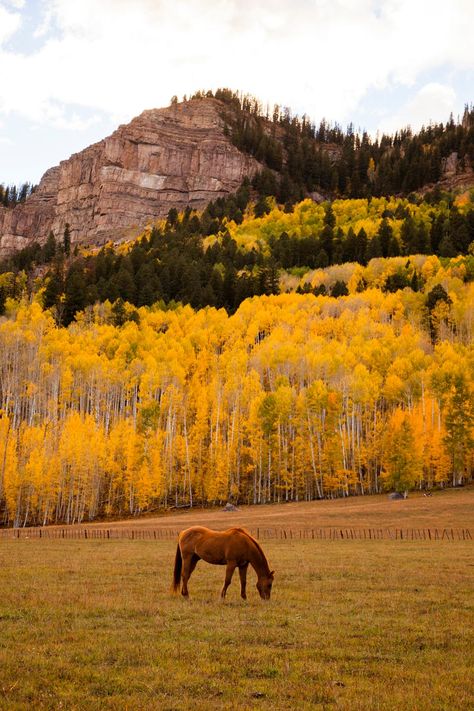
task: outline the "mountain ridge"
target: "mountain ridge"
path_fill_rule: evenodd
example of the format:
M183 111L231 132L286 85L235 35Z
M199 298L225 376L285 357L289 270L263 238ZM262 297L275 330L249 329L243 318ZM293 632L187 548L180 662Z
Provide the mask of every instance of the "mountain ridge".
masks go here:
M370 197L374 195L406 194L415 190L424 193L437 187L465 189L474 185L474 111L467 107L461 123L455 124L452 118L446 125L431 125L414 134L408 129L372 141L367 133L355 133L350 125L345 134L338 125L331 126L323 120L318 128L305 117L292 117L288 110L275 106L272 117L265 113L257 100L225 89L215 92L200 92L180 103L174 98L170 106L160 109L147 109L128 123L120 125L111 135L89 146L45 172L37 189L22 202L12 207L0 207L0 258L35 241L44 244L51 230L59 240L68 224L71 242L99 246L109 241L118 242L135 236L147 226L166 216L170 208L203 209L210 201L236 192L244 178L251 179L258 173L263 176L256 191L264 195L274 194L281 204L292 204L308 196L318 201L330 197Z
M170 208L203 207L213 198L236 191L245 176L253 176L262 166L253 158L239 151L224 133L224 124L218 110L220 102L213 99L204 102L194 100L164 108L146 110L128 124L121 125L109 136L74 154L44 174L37 189L25 201L12 209L0 208L0 255L26 246L32 239L44 243L50 230L60 236L69 223L72 242L102 244L111 238L116 241L140 230L147 224L166 215Z

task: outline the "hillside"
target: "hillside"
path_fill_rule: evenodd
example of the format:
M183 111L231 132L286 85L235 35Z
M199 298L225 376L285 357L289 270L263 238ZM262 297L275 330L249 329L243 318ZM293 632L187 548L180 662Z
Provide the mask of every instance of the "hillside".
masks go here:
M262 114L259 105L225 92L146 112L105 140L49 171L38 187L9 192L1 219L31 237L7 237L28 244L0 262L0 489L0 524L69 523L143 513L173 506L213 505L230 499L240 503L286 502L462 485L472 480L474 471L474 373L473 369L474 191L444 192L439 186L404 196L377 195L391 170L390 185L406 186L406 171L417 166L413 185L425 180L428 160L442 170L462 159L465 173L469 173L473 113L468 110L462 122L372 143L323 123L319 130L276 109L271 120ZM327 180L317 166L329 165L339 184L331 186L332 201L310 192ZM357 189L347 170L349 156L357 173L367 159L370 167Z
M0 314L7 298L17 299L26 293L37 294L44 306L51 309L58 324L68 325L78 312L89 309L98 302L113 302L118 324L135 315L124 310L124 301L135 307L187 303L196 308L208 306L223 307L231 314L248 297L298 291L337 296L375 286L388 293L410 286L415 291L423 291L427 281L422 268L428 254L445 261L460 256L465 281L472 281L474 274L474 207L473 194L428 196L424 199L384 198L337 200L318 205L308 198L290 209L277 205L274 198L250 199L255 189L245 182L234 195L212 201L202 212L169 210L168 218L146 231L137 239L114 249L111 244L101 249L79 251L64 240L57 243L52 235L43 246L35 242L0 265ZM442 263L435 258L436 272ZM257 174L253 182L257 184L262 180Z
M215 94L202 91L180 103L176 100L168 108L148 110L104 139L48 170L34 190L27 183L19 190L2 186L0 195L0 257L30 245L34 240L44 245L51 231L56 239L61 239L67 224L72 244L100 245L109 240L116 242L135 236L147 225L166 215L170 209L203 208L210 200L235 193L245 177L251 180L258 172L263 176L258 187L261 194L274 195L281 204L291 204L308 196L318 201L339 197L365 198L394 194L405 195L434 188L465 190L474 184L472 166L474 159L474 117L472 109L467 106L460 124L451 119L445 124L430 125L415 135L408 129L375 140L349 126L346 131L323 120L317 128L307 117L294 117L289 110L275 106L271 115L263 111L257 100L219 89Z
M248 298L233 315L211 308L194 311L190 306L123 308L123 319L107 301L88 310L67 328L57 326L50 313L36 303L8 301L6 316L0 320L0 451L4 452L1 483L0 520L6 524L77 522L110 515L139 514L162 507L224 502L260 503L367 494L389 489L429 488L469 482L473 475L473 283L466 281L465 259L453 259L443 266L435 257L413 258L425 284L420 292L407 287L392 294L371 286L361 293L353 279L348 296L289 294Z
M51 230L57 237L63 234L65 225L69 223L72 242L100 244L109 238L117 241L126 236L133 236L148 223L166 215L171 207L182 209L188 205L203 207L214 197L236 191L245 176L251 176L261 167L256 160L239 151L224 134L224 123L220 116L220 102L211 99L204 101L189 101L162 109L146 111L126 125L119 127L112 135L76 154L45 173L36 190L23 203L11 208L0 208L0 255L27 245L32 239L44 243Z

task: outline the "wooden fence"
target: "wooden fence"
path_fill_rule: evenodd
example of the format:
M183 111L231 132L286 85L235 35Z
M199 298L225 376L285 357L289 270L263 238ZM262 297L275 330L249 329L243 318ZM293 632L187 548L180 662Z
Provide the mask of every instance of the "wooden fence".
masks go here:
M474 533L471 529L435 528L357 528L335 527L305 528L284 528L250 527L246 529L259 540L356 540L370 541L375 540L422 541L473 541ZM69 526L65 527L17 528L0 529L0 539L44 539L91 540L104 539L153 540L176 540L181 529L137 527L122 527L104 528L88 526Z

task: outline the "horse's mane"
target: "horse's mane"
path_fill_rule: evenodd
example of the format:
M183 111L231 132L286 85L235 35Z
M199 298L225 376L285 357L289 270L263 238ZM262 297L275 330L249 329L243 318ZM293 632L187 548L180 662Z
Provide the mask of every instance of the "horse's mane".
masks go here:
M263 551L263 550L258 542L245 528L241 527L234 527L233 531L234 530L238 531L246 536L251 540L258 550L262 556L262 557L266 564L268 569L269 569L268 563L265 555Z

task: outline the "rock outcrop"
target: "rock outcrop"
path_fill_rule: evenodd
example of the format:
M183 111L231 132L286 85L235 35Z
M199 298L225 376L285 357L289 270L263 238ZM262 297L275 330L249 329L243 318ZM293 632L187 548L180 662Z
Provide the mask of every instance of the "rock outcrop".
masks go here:
M112 135L76 154L45 173L37 189L25 202L12 209L0 208L0 256L27 245L32 239L43 243L51 229L58 239L63 234L66 223L70 225L72 243L101 244L109 240L117 241L134 235L151 222L166 215L170 207L203 207L211 200L235 191L245 176L251 176L262 167L255 159L239 151L225 134L220 102L214 99L188 101L165 108L145 111L126 125L120 126Z

